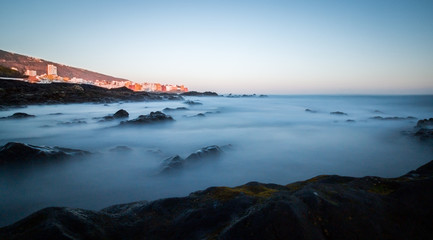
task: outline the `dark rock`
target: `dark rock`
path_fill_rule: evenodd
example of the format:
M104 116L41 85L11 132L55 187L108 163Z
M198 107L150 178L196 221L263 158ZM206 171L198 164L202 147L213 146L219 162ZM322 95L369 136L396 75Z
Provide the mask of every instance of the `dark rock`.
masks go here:
M84 155L89 154L89 152L81 150L72 149L57 147L38 146L27 144L13 142L9 142L0 148L0 164L28 163L29 162L39 161L64 158L70 156Z
M351 123L355 122L355 120L349 119L347 119L346 122L350 122Z
M18 113L14 113L14 114L7 117L4 117L0 118L1 119L18 119L31 118L35 117L35 115L31 115L26 113L20 112L16 112Z
M330 112L330 114L335 115L348 115L348 114L343 112L337 111L333 112Z
M269 96L265 95L262 94L258 96L261 98L265 98Z
M170 116L165 114L159 111L155 112L151 112L150 114L146 115L141 115L137 118L132 120L127 121L123 121L119 124L122 125L140 125L153 123L162 122L169 122L175 120Z
M188 100L184 102L185 104L192 105L202 105L202 103L190 100Z
M182 169L185 163L185 160L178 155L165 159L162 163L162 168L161 173L163 173L172 172L173 170Z
M351 239L433 239L433 185L433 161L399 178L364 177L360 178L344 177L333 175L323 175L304 181L286 185L266 184L253 182L237 187L214 187L192 193L188 197L163 199L150 202L138 202L112 206L99 211L92 211L68 208L45 208L11 225L0 229L0 239L222 239Z
M182 96L218 96L218 94L214 92L208 92L210 91L202 92L191 91L189 92L181 93Z
M113 116L116 119L127 118L129 117L129 113L125 110L123 109L118 110Z
M417 118L410 116L409 116L405 118L403 117L387 117L375 116L369 119L382 120L413 120Z
M422 128L415 132L417 133L414 134L417 138L418 136L420 140L424 141L431 140L433 141L433 129Z
M170 108L166 107L168 108L164 108L163 111L165 112L172 111L187 110L189 109L185 107Z
M427 119L419 120L417 123L416 128L433 128L433 118L431 118Z
M315 113L317 113L317 111L309 109L305 109L306 112Z

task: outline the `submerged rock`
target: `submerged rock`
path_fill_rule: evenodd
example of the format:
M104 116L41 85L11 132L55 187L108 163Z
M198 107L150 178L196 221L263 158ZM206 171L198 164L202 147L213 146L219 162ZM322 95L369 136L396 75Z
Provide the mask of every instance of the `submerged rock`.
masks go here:
M218 94L217 93L208 91L204 92L190 91L191 92L187 92L180 94L183 96L218 96Z
M28 144L13 142L9 142L0 148L0 164L21 163L26 163L34 161L48 160L53 159L59 159L70 156L86 155L91 153L86 151L81 150L57 147L39 146L32 145Z
M1 119L17 119L32 118L37 116L21 112L16 112L18 113L14 113L14 114L7 117L4 117L0 118Z
M334 112L330 112L331 115L347 115L349 114L340 111L336 111Z
M375 116L369 119L382 120L415 120L416 118L411 116L405 117L387 117Z
M129 113L125 110L123 109L118 110L113 116L116 119L124 118L128 118L129 117Z
M110 149L109 151L112 152L129 152L133 150L130 147L126 146L117 146L115 147Z
M172 111L187 110L189 109L185 107L170 108L166 107L168 108L164 108L163 111L165 112Z
M334 175L323 175L307 180L286 185L268 184L253 182L236 187L214 187L192 193L188 197L163 199L150 202L144 201L112 206L99 211L93 211L70 208L45 208L11 225L0 229L0 239L224 239L228 240L235 239L358 239L433 239L433 190L433 161L398 178L365 177L361 178L345 177Z
M154 123L161 122L165 122L174 121L174 119L170 116L163 113L159 111L155 111L157 112L151 112L150 114L146 115L141 115L137 118L132 120L127 121L123 121L119 124L122 125L140 125Z
M196 101L188 100L184 102L185 104L192 105L202 105L202 103Z
M305 112L316 113L317 113L317 111L309 109L305 109Z

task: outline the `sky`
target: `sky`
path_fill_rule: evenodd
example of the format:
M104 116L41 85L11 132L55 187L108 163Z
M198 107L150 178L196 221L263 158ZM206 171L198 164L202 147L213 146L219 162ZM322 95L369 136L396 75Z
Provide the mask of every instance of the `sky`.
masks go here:
M0 49L86 69L139 82L157 82L167 84L183 84L191 90L226 93L289 94L433 94L433 1L429 0L369 0L357 1L353 0L253 1L202 0L198 1L137 1L131 0L119 1L101 0L87 1L13 0L0 3Z

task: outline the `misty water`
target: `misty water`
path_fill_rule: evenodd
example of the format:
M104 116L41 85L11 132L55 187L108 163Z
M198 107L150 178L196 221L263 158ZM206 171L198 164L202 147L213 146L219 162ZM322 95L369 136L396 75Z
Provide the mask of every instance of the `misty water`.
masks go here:
M286 184L324 174L335 174L359 177L370 175L385 177L397 177L433 159L433 148L411 135L417 120L433 117L433 96L269 96L264 98L190 97L186 99L199 102L203 105L188 105L181 101L93 104L47 105L0 111L0 117L9 116L16 112L26 112L37 117L20 120L0 120L0 145L13 141L36 145L56 146L86 150L94 153L85 157L77 157L42 165L26 165L16 168L0 167L0 226L7 225L39 209L50 206L65 206L97 210L115 204L169 197L185 196L192 192L212 186L237 186L252 181L268 183ZM179 155L184 158L200 148L211 145L229 145L231 148L225 148L223 155L217 160L179 170L173 174L158 175L163 160L172 156ZM165 112L175 118L174 122L133 127L116 127L120 121L100 122L96 118L115 113L118 109L124 109L130 113L129 120L154 111L160 111L166 108L188 107L188 110ZM393 120L375 120L373 116L392 117L404 117L413 116L417 119ZM109 151L117 146L128 146L132 151ZM335 111L341 111L348 115L331 115ZM204 112L204 117L195 116ZM307 108L316 112L306 112Z

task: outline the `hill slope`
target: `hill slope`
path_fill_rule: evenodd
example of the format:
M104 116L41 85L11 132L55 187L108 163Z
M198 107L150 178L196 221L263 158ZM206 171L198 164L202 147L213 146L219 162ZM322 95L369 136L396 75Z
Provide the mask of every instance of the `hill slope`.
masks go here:
M27 56L0 50L0 66L2 66L10 68L14 67L18 69L22 73L28 70L36 70L38 75L42 74L47 72L47 64L54 64L57 68L57 72L59 76L72 78L73 77L82 78L91 81L99 80L114 81L126 81L126 79L118 78L94 72L57 63Z

